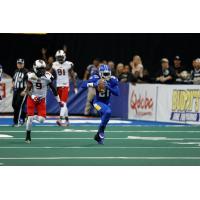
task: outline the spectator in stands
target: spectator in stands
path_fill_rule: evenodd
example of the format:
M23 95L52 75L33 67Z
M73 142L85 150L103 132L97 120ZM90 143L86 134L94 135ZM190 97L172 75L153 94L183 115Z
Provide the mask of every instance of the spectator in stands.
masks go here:
M173 62L174 66L173 66L176 73L178 76L182 71L186 70L185 69L182 64L182 60L181 60L180 56L175 56Z
M173 62L174 66L173 67L175 71L176 75L176 82L179 83L183 82L184 80L182 76L182 72L187 70L185 68L184 66L183 68L182 62L180 56L175 56Z
M138 79L137 82L144 83L150 83L151 81L150 77L149 72L147 69L143 69L143 77Z
M63 51L65 52L66 55L67 53L67 47L64 43L63 47Z
M54 61L54 57L52 56L47 56L47 49L46 48L42 48L41 51L42 56L42 60L44 60L46 64L46 67L47 71L50 71L52 67L52 65Z
M44 60L47 64L48 59L47 58L47 49L46 48L42 48L41 51L42 56L42 60Z
M101 64L103 64L107 65L108 61L107 63L107 60L103 60L102 59Z
M131 78L131 75L133 74L131 74L129 65L125 65L123 68L123 72L118 76L118 80L121 82L125 82L123 83L127 82L130 82Z
M112 61L108 61L108 65L111 69L111 74L115 76L116 72L115 71L115 63Z
M3 68L1 64L0 65L0 84L2 79ZM2 96L1 91L0 89L0 102L2 100Z
M120 75L123 73L124 69L124 64L122 63L118 63L116 67L116 76L119 80Z
M200 84L200 58L198 58L192 61L194 62L191 64L193 64L193 68L194 68L191 72L191 80L193 83L194 84Z
M169 84L173 83L176 76L175 71L174 72L173 68L169 67L169 60L166 58L162 58L161 63L161 68L158 73L156 77L156 82L161 83Z
M47 61L46 66L47 71L50 71L52 67L52 65L54 61L54 57L53 56L49 56Z
M130 63L132 70L132 74L137 78L142 78L143 76L143 66L141 58L139 55L134 55L133 58L132 62L130 62Z
M190 70L194 70L196 68L197 64L197 59L193 59L192 62L192 68L191 66L192 69Z
M96 57L93 61L93 63L87 67L87 68L84 75L84 80L88 80L90 76L91 76L98 73L98 68L100 64L100 60L97 58ZM91 103L93 99L96 94L96 92L95 88L91 87L90 88L89 86L88 91L87 97L86 104L84 112L84 115L88 116L89 114L90 116L90 112L92 107L91 108Z
M13 84L12 88L14 92L13 93L13 99L12 104L14 111L13 126L17 127L20 120L20 119L22 120L21 124L23 124L25 122L26 114L24 111L24 109L21 110L21 116L19 116L20 110L23 106L22 104L24 103L23 100L24 97L23 97L22 93L24 90L26 86L27 74L28 71L25 67L24 69L25 64L24 59L20 58L17 61L17 68L15 71L13 78Z
M0 63L0 83L2 78L3 68L1 64Z
M97 58L95 58L92 63L92 64L89 65L86 70L84 74L84 78L82 79L87 80L88 80L89 77L94 74L98 72L98 68L100 63L100 60Z
M54 61L54 57L53 56L49 56L51 57L48 57L47 63L48 65L52 65Z

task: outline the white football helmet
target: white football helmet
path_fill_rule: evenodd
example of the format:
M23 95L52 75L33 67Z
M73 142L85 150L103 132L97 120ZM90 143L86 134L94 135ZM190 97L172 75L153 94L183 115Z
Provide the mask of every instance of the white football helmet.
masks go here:
M55 55L56 60L61 63L63 63L64 62L66 58L66 54L65 54L64 50L58 50Z
M33 65L33 69L35 73L38 77L44 76L45 74L46 63L42 60L36 60Z

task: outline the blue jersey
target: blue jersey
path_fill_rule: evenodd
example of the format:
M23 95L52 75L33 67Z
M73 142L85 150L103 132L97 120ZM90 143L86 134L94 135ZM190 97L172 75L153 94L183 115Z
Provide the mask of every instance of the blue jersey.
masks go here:
M82 88L86 88L88 87L88 83L92 83L94 88L96 89L96 95L93 101L93 103L97 102L98 101L102 102L108 105L110 102L110 100L111 94L117 96L119 96L119 93L118 80L115 76L111 76L111 78L110 79L106 81L106 88L104 92L99 92L97 89L98 85L98 81L101 79L98 75L94 75L90 77L90 78L87 82L83 83Z

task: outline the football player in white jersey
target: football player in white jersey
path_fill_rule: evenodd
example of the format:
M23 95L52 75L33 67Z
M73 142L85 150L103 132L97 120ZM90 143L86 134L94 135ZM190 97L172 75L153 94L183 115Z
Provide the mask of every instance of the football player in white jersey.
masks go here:
M73 81L74 85L74 89L75 95L78 91L77 90L75 77L73 69L73 63L69 61L66 61L66 55L64 51L62 50L58 50L55 55L56 61L53 63L51 72L56 75L56 82L57 92L60 98L60 99L64 106L60 108L60 119L56 121L59 126L68 126L69 124L68 113L67 102L69 91L69 77L71 77Z
M38 122L43 123L46 117L46 98L48 86L50 87L57 100L61 107L62 106L63 106L57 93L57 92L52 83L53 79L53 77L51 73L45 71L46 65L44 61L42 60L36 60L34 63L33 68L34 72L30 72L26 75L28 76L27 86L22 95L28 95L27 100L27 111L28 117L26 127L26 137L25 142L30 144L31 140L31 129L33 120L37 120ZM34 116L34 112L36 108L38 114Z

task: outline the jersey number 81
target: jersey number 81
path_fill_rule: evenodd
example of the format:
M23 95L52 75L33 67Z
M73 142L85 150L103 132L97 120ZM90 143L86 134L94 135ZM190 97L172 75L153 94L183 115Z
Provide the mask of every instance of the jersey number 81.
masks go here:
M64 75L65 75L65 70L63 69L58 69L57 72L59 76Z

